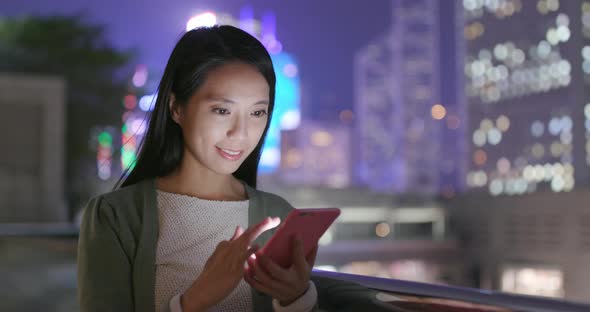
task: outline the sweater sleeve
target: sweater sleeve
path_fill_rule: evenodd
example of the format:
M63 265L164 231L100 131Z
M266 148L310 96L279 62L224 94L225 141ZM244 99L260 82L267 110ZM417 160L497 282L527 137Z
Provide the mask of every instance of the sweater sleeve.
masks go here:
M99 311L134 311L134 304L132 278L132 267L130 258L125 251L114 227L116 223L116 216L112 206L102 197L98 197L91 200L86 207L83 215L78 244L78 273L77 277L78 285L78 298L81 312Z
M281 306L277 299L273 299L272 304L275 312L306 312L313 311L317 304L317 292L314 283L311 281L309 281L309 287L305 294L303 295L294 302L287 306Z

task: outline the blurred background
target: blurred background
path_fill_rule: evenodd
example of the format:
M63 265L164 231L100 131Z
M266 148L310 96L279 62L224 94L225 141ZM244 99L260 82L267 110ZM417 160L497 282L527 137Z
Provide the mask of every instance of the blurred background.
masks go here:
M236 25L258 37L272 54L277 76L276 108L259 169L259 188L282 195L298 208L341 207L341 217L322 239L316 268L339 272L557 298L578 302L590 302L590 186L590 0L431 0L315 1L213 0L75 1L0 1L0 277L0 311L76 311L76 257L77 229L82 208L90 197L111 190L123 170L133 166L146 128L145 119L152 108L158 83L173 45L187 29L219 23Z

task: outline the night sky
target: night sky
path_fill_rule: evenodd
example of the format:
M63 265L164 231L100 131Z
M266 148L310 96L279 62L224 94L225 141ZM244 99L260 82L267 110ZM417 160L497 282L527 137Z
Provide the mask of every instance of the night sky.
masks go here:
M232 0L220 1L154 0L132 1L113 0L91 1L69 0L2 0L0 4L0 15L7 16L36 15L62 15L82 13L91 22L106 25L108 38L118 48L132 48L138 51L138 62L147 64L151 70L162 71L174 44L184 30L186 21L194 14L206 10L229 13L237 17L241 7L250 3L254 10L254 15L257 19L268 9L274 11L277 17L277 36L282 42L285 50L295 55L299 62L302 82L307 94L307 108L304 115L311 118L328 120L337 118L338 110L352 108L353 104L353 54L377 35L385 32L391 22L391 0L373 0L364 2L349 0L292 0L286 1L260 0L246 1ZM322 106L315 109L316 104Z

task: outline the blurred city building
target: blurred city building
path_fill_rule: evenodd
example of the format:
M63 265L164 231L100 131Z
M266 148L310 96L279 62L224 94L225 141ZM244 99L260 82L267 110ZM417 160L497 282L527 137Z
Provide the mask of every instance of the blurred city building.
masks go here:
M355 107L358 145L355 175L359 182L374 190L398 193L417 193L428 195L442 193L453 194L462 189L461 177L463 173L461 124L464 118L462 99L454 76L457 71L457 48L454 33L457 29L453 15L442 17L439 1L424 0L414 1L392 1L393 16L391 29L376 38L356 54L355 62ZM441 55L452 55L450 63L441 64ZM440 32L443 25L450 24L451 34Z
M460 151L465 147L460 126L465 117L460 84L454 79L441 80L441 55L451 55L454 61L445 63L451 73L463 73L455 38L445 35L449 42L438 43L442 34L441 23L451 21L451 29L456 32L455 14L443 17L437 1L393 1L393 27L357 54L355 66L356 103L353 111L347 110L338 113L339 122L302 120L298 128L281 133L281 167L275 175L258 177L261 189L282 195L297 208L338 207L343 211L336 223L322 238L322 250L316 263L322 268L342 272L429 282L472 285L469 275L462 268L461 249L448 230L446 209L430 199L441 193L452 196L460 190L464 171ZM307 108L309 99L304 98L303 109ZM453 8L445 10L444 14L457 11ZM442 93L442 87L453 89Z
M281 162L279 176L281 181L288 185L305 185L326 186L336 188L342 188L350 186L351 150L351 127L345 125L306 121L302 122L297 129L281 131Z
M0 75L0 130L3 135L0 157L0 215L0 223L57 222L67 222L69 217L64 198L64 149L65 93L66 83L59 77L35 76L4 73Z
M517 0L489 1L464 0L461 8L464 18L465 58L465 90L469 120L468 140L470 145L469 168L466 178L470 191L448 202L450 218L454 232L465 244L465 250L477 287L519 293L587 301L590 296L590 277L584 268L590 259L590 216L586 204L590 195L588 186L590 141L590 109L588 87L590 80L590 2L554 0L525 1Z
M465 19L464 35L466 40L465 87L469 113L470 169L467 175L467 185L473 189L485 189L493 195L507 194L511 195L529 193L542 189L547 189L555 192L572 191L575 185L587 182L590 175L590 95L587 89L590 82L590 14L590 2L554 0L530 1L513 0L487 2L463 0Z
M486 192L475 192L462 195L450 201L448 210L453 232L465 248L464 255L466 261L465 269L472 272L475 282L475 287L523 294L556 297L576 301L587 301L590 296L590 271L584 269L590 261L590 212L587 204L590 197L590 187L577 187L573 191L557 193L550 191L539 192L517 196L494 196Z

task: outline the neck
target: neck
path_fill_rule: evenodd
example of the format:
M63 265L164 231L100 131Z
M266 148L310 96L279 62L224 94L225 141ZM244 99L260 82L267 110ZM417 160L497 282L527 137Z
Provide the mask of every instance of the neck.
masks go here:
M211 200L244 200L248 198L245 189L242 183L230 174L219 174L203 166L195 160L191 161L186 159L189 157L183 157L180 166L168 176L157 178L157 188L163 191L185 195Z

